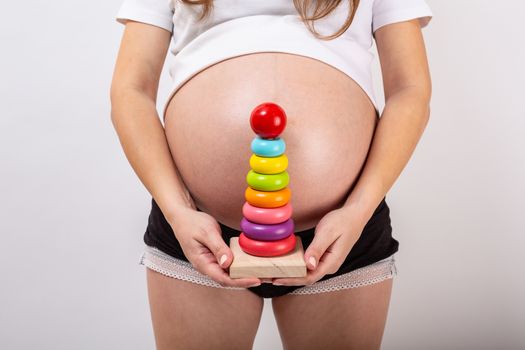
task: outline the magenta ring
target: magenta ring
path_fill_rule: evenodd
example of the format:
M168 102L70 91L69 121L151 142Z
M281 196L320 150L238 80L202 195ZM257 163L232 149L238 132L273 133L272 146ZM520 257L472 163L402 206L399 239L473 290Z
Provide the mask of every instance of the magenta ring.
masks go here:
M240 224L241 229L247 237L254 240L265 241L271 241L283 239L287 237L294 232L294 223L292 218L278 224L263 224L255 223L243 217Z

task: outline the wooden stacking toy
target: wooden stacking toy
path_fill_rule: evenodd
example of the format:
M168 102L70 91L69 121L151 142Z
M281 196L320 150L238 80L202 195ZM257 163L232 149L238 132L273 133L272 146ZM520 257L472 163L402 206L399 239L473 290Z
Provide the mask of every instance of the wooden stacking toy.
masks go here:
M242 209L243 217L240 224L241 230L240 236L231 238L230 243L234 256L229 272L231 278L252 277L263 277L267 278L282 277L306 277L306 266L303 259L303 249L301 239L294 234L294 222L292 218L291 192L288 187L289 181L289 175L287 171L288 159L285 153L286 147L284 140L279 137L286 127L287 118L283 109L275 103L266 102L255 107L251 114L250 121L251 128L257 135L253 140L251 144L252 155L250 159L250 165L251 169L246 176L248 186L245 192L245 202Z

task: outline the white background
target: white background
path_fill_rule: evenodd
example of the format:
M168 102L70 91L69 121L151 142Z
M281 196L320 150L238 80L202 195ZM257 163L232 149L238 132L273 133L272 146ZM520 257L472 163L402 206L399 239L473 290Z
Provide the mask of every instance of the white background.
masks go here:
M128 164L110 121L109 86L123 26L113 20L121 1L27 1L5 3L0 14L0 216L1 250L0 259L0 349L154 349L154 342L147 300L144 266L138 265L151 198ZM410 162L388 195L395 237L400 241L397 275L383 344L385 349L525 349L524 262L525 231L523 205L525 170L525 116L522 108L525 77L522 15L525 5L516 1L428 1L435 17L424 31L434 85L431 120ZM268 298L256 342L256 349L280 349L280 343ZM158 108L168 94L169 77L163 74ZM380 83L378 65L376 61L376 83ZM380 97L380 84L375 87Z

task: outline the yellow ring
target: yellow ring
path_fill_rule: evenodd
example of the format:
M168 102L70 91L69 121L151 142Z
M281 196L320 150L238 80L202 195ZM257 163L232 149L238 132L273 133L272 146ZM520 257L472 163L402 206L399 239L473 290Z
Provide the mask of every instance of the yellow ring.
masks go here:
M255 154L252 154L249 162L251 167L255 172L263 174L273 174L280 173L287 169L288 163L288 159L285 153L281 155L276 157L262 157Z

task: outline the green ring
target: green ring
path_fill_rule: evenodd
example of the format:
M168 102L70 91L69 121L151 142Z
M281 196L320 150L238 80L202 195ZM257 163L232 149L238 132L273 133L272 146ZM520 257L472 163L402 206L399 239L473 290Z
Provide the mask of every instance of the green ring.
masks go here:
M282 172L275 174L264 174L255 172L252 168L248 173L246 177L246 180L249 186L257 190L266 191L276 191L284 188L288 185L289 181L289 175L286 170Z

